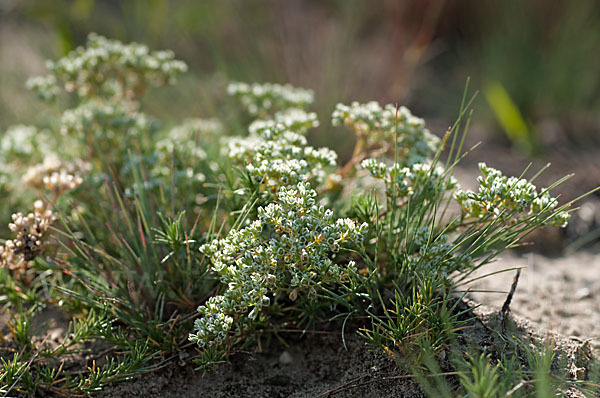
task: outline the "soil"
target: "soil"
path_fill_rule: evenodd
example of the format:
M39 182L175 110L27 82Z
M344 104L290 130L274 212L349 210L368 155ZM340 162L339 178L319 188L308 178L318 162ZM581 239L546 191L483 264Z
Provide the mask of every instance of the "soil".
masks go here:
M534 325L585 341L589 340L595 349L600 349L600 246L600 193L594 193L577 203L567 229L542 228L526 238L527 245L514 251L505 253L493 263L486 265L472 276L476 277L516 267L523 267L510 308L513 313L532 321ZM485 159L486 163L503 171L505 175L520 175L531 162L531 167L526 176L532 176L547 163L553 163L534 183L539 187L546 187L567 174L574 174L571 178L553 190L552 195L558 195L561 204L574 199L600 185L600 164L595 146L588 149L557 145L532 162L527 156L492 143L484 143L464 159L456 174L461 185L468 189L474 189L477 176L476 159ZM487 277L465 287L472 290L493 291L497 292L471 292L470 297L497 310L502 307L517 271L509 271ZM469 139L472 146L477 139L477 127Z
M178 361L172 361L163 368L114 385L105 390L106 396L113 398L128 396L161 397L196 397L201 394L210 397L420 397L425 396L413 377L400 369L393 358L367 345L366 340L355 333L359 324L347 325L343 340L341 334L342 324L338 321L318 326L318 332L312 332L302 337L297 333L280 333L281 340L263 341L261 351L255 345L247 351L239 351L233 354L228 363L219 366L213 374L196 371L190 360L196 352L192 349L181 353ZM498 307L482 305L464 298L459 305L460 310L471 308L474 316L463 330L459 332L456 341L461 352L486 350L496 359L506 348L506 342L512 335L531 345L553 345L556 356L554 367L558 369L568 369L572 378L583 378L586 374L592 354L592 346L585 339L564 337L513 314L522 312L520 291L513 300L512 311L503 323ZM65 335L66 321L51 309L45 315L51 327L46 340L60 340L56 335ZM69 367L92 362L90 357L69 359ZM38 396L55 396L46 390L38 392ZM456 386L456 380L451 377L446 380L451 387ZM95 354L103 347L92 347ZM492 295L482 295L483 300ZM442 371L446 369L442 359ZM2 349L10 348L4 343ZM574 317L577 322L583 317Z
M220 366L216 373L204 374L193 370L191 366L172 366L159 373L147 374L136 380L117 384L108 390L108 397L136 396L153 397L195 397L201 394L211 397L395 397L421 397L425 396L414 379L398 368L392 358L370 348L361 337L354 333L349 333L345 336L347 349L344 348L338 325L332 325L338 331L312 334L302 340L295 337L286 340L287 346L278 343L269 345L264 352L244 352L233 355L230 363ZM496 359L505 347L507 336L516 336L531 344L553 344L556 356L553 368L569 369L571 378L577 379L585 376L591 356L590 345L577 339L570 339L545 330L519 317L509 316L503 327L498 311L486 306L479 306L474 302L465 299L460 306L474 308L473 312L476 316L458 336L461 351L486 349ZM448 378L448 386L456 385L456 380Z
M365 344L365 340L353 333L346 334L346 350L341 339L341 325L335 324L325 333L311 334L305 338L284 335L287 346L274 341L262 352L240 352L232 355L230 363L220 366L215 373L202 374L189 366L173 366L158 374L145 375L138 381L119 384L109 390L108 397L136 396L153 397L197 397L199 392L208 397L354 397L423 397L416 383L411 379L385 381L385 378L394 377L402 374L388 357L372 351Z
M592 252L579 252L569 256L557 258L550 258L533 252L526 254L508 253L492 264L488 264L473 275L473 277L517 267L523 267L510 307L513 313L528 319L540 327L582 340L589 340L596 349L600 349L600 267L600 255ZM513 281L516 271L500 273L480 280L467 286L471 289L476 290L498 291L497 292L474 292L469 295L476 301L487 304L497 309L501 308Z

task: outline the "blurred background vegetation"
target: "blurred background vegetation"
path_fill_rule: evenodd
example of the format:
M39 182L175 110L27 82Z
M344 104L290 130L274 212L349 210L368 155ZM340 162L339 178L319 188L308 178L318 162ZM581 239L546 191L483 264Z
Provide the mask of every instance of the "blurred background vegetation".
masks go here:
M317 0L0 0L0 132L13 124L42 124L54 112L23 87L28 77L44 73L44 59L60 57L84 42L89 31L127 42L136 40L156 49L169 48L189 64L190 70L177 86L146 96L146 110L163 120L175 123L186 117L219 116L227 120L231 109L224 93L228 80L286 82L316 91L315 108L323 125L310 136L314 144L335 147L344 160L354 145L346 131L333 129L327 121L336 102L377 100L408 105L416 114L435 122L429 124L439 136L455 117L466 79L470 75L473 88L480 90L474 122L486 140L535 156L557 147L587 148L600 142L600 8L597 0L517 0L465 1Z

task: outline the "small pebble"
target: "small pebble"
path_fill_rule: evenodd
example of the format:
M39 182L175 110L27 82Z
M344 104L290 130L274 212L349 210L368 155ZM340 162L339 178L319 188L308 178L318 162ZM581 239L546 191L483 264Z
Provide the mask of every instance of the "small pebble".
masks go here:
M586 287L585 287L576 291L575 295L575 299L584 299L591 298L592 295L590 289Z
M53 341L57 341L61 340L61 338L64 332L64 330L60 329L56 328L58 329L53 329L49 332L48 336L49 340Z
M288 365L292 363L293 359L293 358L289 352L287 351L283 351L279 358L279 363L283 365Z

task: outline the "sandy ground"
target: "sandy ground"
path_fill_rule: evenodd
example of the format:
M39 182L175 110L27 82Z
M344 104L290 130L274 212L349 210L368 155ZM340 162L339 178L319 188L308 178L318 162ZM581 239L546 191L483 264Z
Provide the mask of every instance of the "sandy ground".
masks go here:
M546 329L554 331L566 336L572 336L582 340L591 339L592 344L596 349L600 349L600 255L585 251L563 257L549 258L536 253L524 254L508 253L493 263L485 266L476 273L480 275L513 267L523 267L519 281L510 307L514 314L526 318ZM502 307L514 278L516 271L510 271L485 278L469 285L470 289L504 291L505 293L474 292L469 294L474 300L498 309Z
M193 371L191 365L180 367L175 364L159 372L154 372L132 381L117 384L106 391L109 398L128 396L161 397L195 397L201 394L208 397L338 397L342 398L359 397L372 397L383 398L402 397L413 398L425 396L412 376L399 369L392 359L378 350L374 351L355 333L347 333L346 338L347 350L343 346L338 325L331 325L331 330L309 335L301 339L290 336L283 345L275 341L262 352L253 351L234 354L228 363L221 366L216 373L204 374ZM507 336L516 336L528 345L553 344L556 357L552 365L553 369L567 370L571 378L578 379L585 376L590 368L591 353L588 344L545 331L529 321L513 315L508 320L504 331L497 311L487 306L478 306L471 314L476 315L468 323L466 328L458 333L457 342L461 351L476 350L485 350L496 359L508 349L520 356L507 342ZM458 306L462 311L477 303L465 300ZM571 388L563 392L570 397L584 397ZM447 381L450 388L457 387L457 379L449 377ZM441 365L443 371L452 370L443 359Z
M562 230L555 228L544 228L527 237L526 241L534 243L531 253L505 253L495 262L485 266L475 274L482 275L509 268L524 267L510 309L517 315L527 319L543 328L583 340L590 339L596 349L600 349L600 253L598 241L585 246L596 250L579 250L572 254L566 254L565 249L587 237L596 236L600 233L600 195L594 194L577 203L578 210L574 212L567 228ZM552 153L533 160L528 177L549 162L553 165L534 182L539 187L548 186L565 174L574 173L573 177L553 191L553 195L560 195L560 204L573 199L600 185L600 164L596 151L580 149L576 152L566 146L557 145ZM476 189L476 179L479 173L476 167L477 160L485 159L489 166L499 168L506 175L520 175L531 161L528 157L485 141L479 148L462 162L455 174L461 185L467 189ZM474 290L497 290L505 293L492 293L474 292L469 295L476 301L500 310L510 289L516 270L491 276L467 286ZM468 147L478 140L475 130Z

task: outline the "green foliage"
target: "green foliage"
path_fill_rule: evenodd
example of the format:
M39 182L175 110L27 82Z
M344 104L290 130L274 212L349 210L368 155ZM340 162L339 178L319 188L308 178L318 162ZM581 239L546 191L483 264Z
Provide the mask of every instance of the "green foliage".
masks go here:
M33 342L32 340L34 332L33 327L34 318L37 310L35 306L25 310L21 309L21 311L13 313L9 322L8 326L11 332L13 340L14 340L22 351L29 350L33 347Z
M152 52L139 44L124 44L90 34L88 45L49 65L49 76L30 83L45 98L55 97L61 89L78 94L50 132L17 126L2 142L0 156L14 169L28 167L22 180L47 202L36 202L32 216L15 213L10 228L18 237L5 243L20 267L11 266L0 273L2 304L19 309L12 322L13 339L22 349L18 356L3 360L2 389L29 392L41 387L67 394L100 392L105 385L163 366L193 344L197 355L191 356L202 369L215 368L239 348L251 346L253 339L282 326L309 329L316 319L345 317L344 326L354 315L366 340L396 359L408 358L421 367L427 346L435 357L446 351L468 317L453 295L470 274L542 224L561 225L568 219L568 204L560 207L545 189L539 194L529 180L503 177L500 172L483 165L477 193L461 191L451 172L464 154L457 138L471 102L464 100L457 123L442 140L434 135L407 108L375 103L337 105L331 121L348 126L358 137L352 160L336 170L337 154L330 149L309 147L305 134L319 123L315 114L306 110L313 100L312 92L287 85L234 83L228 90L254 118L245 137L226 137L224 123L216 119L185 119L180 125L165 127L142 111L141 97L148 86L170 84L186 67L168 51ZM51 347L31 338L33 315L41 308L56 304L73 318L61 344ZM478 353L468 360L472 373L461 378L464 389L476 396L494 395L503 370ZM116 354L78 374L49 368L43 360L81 353L95 340L109 345ZM48 147L38 138L51 133L61 139ZM453 201L460 205L460 214L450 214ZM439 161L449 142L445 166Z
M0 358L2 365L0 376L0 392L6 395L10 393L21 379L29 372L30 363L20 360L19 354L15 353L12 358L12 360L5 360L4 358Z
M462 374L460 376L460 380L463 387L468 392L465 397L480 398L487 398L500 396L500 390L501 386L499 382L499 373L498 368L491 365L489 355L482 353L479 357L473 358L472 356L468 356L469 364L472 370L470 375Z
M556 382L551 379L551 370L552 364L555 358L555 354L552 346L544 348L544 350L530 349L528 347L524 347L528 367L533 370L533 378L536 394L538 397L542 397L551 395L553 390L556 390L558 386Z
M386 353L405 365L404 357L414 358L419 357L422 347L428 347L435 353L440 352L449 338L463 325L464 321L460 321L461 312L456 310L456 303L452 306L443 288L443 282L438 277L431 275L424 281L418 273L417 280L412 285L412 291L405 296L404 289L395 288L394 297L390 300L389 307L380 296L382 315L370 313L372 323L371 328L363 328L360 333L372 345L383 348Z

